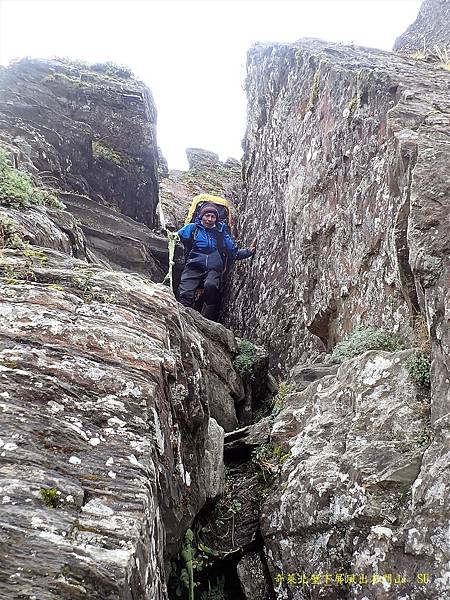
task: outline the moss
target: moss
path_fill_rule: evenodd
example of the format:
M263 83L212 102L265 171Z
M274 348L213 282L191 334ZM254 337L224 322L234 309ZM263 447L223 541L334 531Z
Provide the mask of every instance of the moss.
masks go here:
M407 361L405 365L410 376L415 383L424 387L429 388L431 383L431 363L429 354L423 350L418 349Z
M399 350L404 349L404 345L399 335L376 327L358 327L344 340L336 345L332 354L333 358L342 359L342 360L352 358L370 350L384 350L393 352Z
M425 449L431 444L434 438L434 434L429 426L422 429L416 436L414 439L415 444L421 448Z
M249 378L252 374L253 367L255 360L256 350L254 345L250 342L246 340L241 340L238 345L238 354L233 361L233 365L235 369L242 378Z
M360 102L360 98L359 95L355 95L357 96L353 96L348 105L349 115L351 117L352 117L354 113L358 110Z
M320 86L320 74L318 70L315 73L310 94L309 102L308 106L308 110L314 110L317 102Z
M11 164L5 151L0 150L0 205L10 206L17 209L27 208L33 205L42 205L54 208L64 209L65 207L52 192L46 189L36 187L28 176L14 168Z
M56 488L41 488L39 492L40 496L48 507L55 508L59 505L59 501L58 494Z
M92 151L93 157L97 160L105 160L113 163L116 165L121 166L126 165L130 163L130 158L126 156L117 150L109 146L103 141L92 141Z
M35 281L36 279L35 274L31 271L24 267L14 267L10 265L7 265L0 263L0 279L4 284L9 285L17 285L24 284L30 281Z

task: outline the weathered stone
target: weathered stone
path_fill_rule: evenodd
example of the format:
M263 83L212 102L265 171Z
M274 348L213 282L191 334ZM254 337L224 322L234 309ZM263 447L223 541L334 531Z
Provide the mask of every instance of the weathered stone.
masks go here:
M289 375L289 381L295 383L297 391L301 391L314 381L323 377L336 374L339 367L338 363L328 362L330 363L324 364L298 365L292 368Z
M223 480L223 430L209 416L205 378L217 364L232 371L231 352L226 365L225 351L235 343L230 332L214 324L213 339L208 339L195 327L195 319L176 302L168 289L141 277L103 269L50 249L38 248L30 257L23 250L3 250L1 265L2 282L0 367L2 415L1 448L1 560L0 596L48 599L93 597L166 599L164 561L177 547L182 534L204 503L220 493ZM55 488L55 508L46 505L41 490ZM236 379L232 383L235 394L240 389Z
M285 581L278 597L289 598L386 598L386 591L400 590L405 597L429 598L442 597L445 565L438 536L431 544L431 554L410 560L405 532L415 527L422 532L434 522L444 525L447 512L432 515L429 499L425 518L419 527L420 515L415 499L422 475L428 468L424 462L433 445L424 453L431 440L427 422L430 406L421 399L405 367L412 350L393 353L371 351L342 364L336 376L328 376L310 384L303 392L288 395L272 430L272 439L291 452L283 466L280 485L264 503L261 523L272 577L287 573L365 573L369 575L369 586L355 585L349 589L335 581L333 586L326 585L323 575L319 585L304 587ZM397 572L407 579L398 589L387 583L370 586L371 574L380 575ZM433 573L436 578L426 589L416 581L416 575L423 572ZM428 493L433 502L439 502L439 491Z
M144 224L138 223L130 218L106 206L100 205L87 197L71 193L62 193L61 197L70 213L77 218L86 240L86 244L93 256L104 265L120 270L141 273L150 278L155 282L162 282L168 270L168 246L166 237L157 234L151 230ZM176 268L181 269L182 254L181 249L177 249L175 257L176 263Z
M393 50L406 54L414 54L423 59L430 57L447 60L449 59L448 52L450 52L450 3L446 0L424 0L421 7L418 15L414 23L395 41Z
M325 350L329 350L356 325L374 325L398 332L412 341L412 314L420 309L425 313L415 247L420 246L424 282L429 286L427 308L429 326L440 379L444 380L442 343L433 332L445 339L446 323L443 310L448 234L443 232L448 214L448 152L443 145L448 129L450 106L448 95L450 72L379 50L345 47L314 40L303 40L291 45L257 45L249 52L247 86L249 105L243 169L244 178L241 229L248 241L261 230L256 258L236 265L225 323L268 349L272 365L284 375L295 364L310 362ZM434 175L438 197L425 194L426 206L420 200ZM428 236L432 223L436 223L436 237ZM415 220L424 224L420 234Z
M24 59L0 70L0 125L2 141L16 148L18 164L41 177L48 186L87 195L100 204L114 207L124 214L152 227L158 198L157 166L158 158L155 135L156 111L150 90L124 70L108 64L93 66L69 61Z
M267 569L258 553L250 553L243 557L238 564L237 569L238 574L244 594L247 600L273 600L274 596L270 578L268 576Z

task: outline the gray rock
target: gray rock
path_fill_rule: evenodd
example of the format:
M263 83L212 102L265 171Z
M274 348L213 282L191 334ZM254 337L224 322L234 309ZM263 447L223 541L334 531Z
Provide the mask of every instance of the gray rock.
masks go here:
M18 158L21 165L33 174L40 175L48 186L86 195L99 204L109 206L134 219L152 227L158 198L156 128L156 111L150 90L124 70L111 65L89 65L75 61L23 59L0 71L0 124L2 140L19 149Z
M289 381L295 383L297 391L301 391L307 387L312 382L327 376L336 374L339 367L339 363L331 363L327 364L298 365L292 368L289 375Z
M325 583L325 573L369 573L369 586L355 585L351 587L351 597L380 599L398 591L408 597L443 598L445 564L439 535L427 534L431 526L436 534L445 523L447 507L434 512L430 504L444 502L441 495L449 474L436 477L441 482L430 492L424 509L416 501L424 491L421 487L423 474L429 472L425 457L433 451L434 444L424 451L432 438L428 426L429 405L421 399L405 367L412 350L393 353L371 351L342 364L337 374L313 382L303 391L286 397L285 406L276 419L271 438L291 454L283 465L280 484L263 505L261 523L272 578L290 573L308 573L308 593L314 598L345 598L346 587L335 581L331 587ZM407 580L398 588L391 583L370 585L370 575L400 574ZM304 598L302 586L285 578L282 598ZM433 582L425 588L416 579L417 573L433 573ZM417 529L417 555L411 561L408 536L413 540ZM320 584L311 587L311 573L322 573ZM421 542L428 548L428 554L419 551Z
M254 259L237 264L229 295L224 323L267 348L271 357L271 368L283 378L295 364L314 362L319 355L331 349L357 325L378 326L399 333L414 346L413 313L426 313L433 346L433 387L441 415L447 394L449 375L445 357L448 353L448 322L444 306L448 282L448 232L444 231L448 217L448 152L444 151L449 128L449 71L382 51L337 45L314 40L301 40L295 44L258 44L249 51L247 65L248 118L243 166L244 184L241 225L244 242L260 232L258 250Z
M229 394L239 393L240 385L232 366L233 335L216 323L209 339L194 324L201 319L180 307L168 289L140 276L103 269L54 250L37 247L32 255L22 250L3 249L1 258L0 367L2 416L0 482L2 502L0 506L2 571L0 596L48 599L105 598L166 599L166 559L177 550L180 538L206 501L220 495L223 482L223 430L209 415L206 378L220 368L223 376L215 384L227 387ZM54 488L55 496L47 507L42 492Z
M438 53L445 57L450 49L450 3L446 0L424 0L421 6L418 16L412 25L400 36L396 39L393 50L405 54L412 54L416 53L420 58L425 59L430 58L439 59Z
M244 556L239 562L237 568L238 574L246 600L274 600L272 582L268 576L267 569L258 553L251 553Z

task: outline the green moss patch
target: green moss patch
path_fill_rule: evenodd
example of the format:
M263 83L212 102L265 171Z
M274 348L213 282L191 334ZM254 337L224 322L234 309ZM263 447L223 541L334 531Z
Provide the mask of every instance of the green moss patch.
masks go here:
M404 345L399 335L376 327L358 327L344 340L336 345L332 354L333 357L341 360L352 358L370 350L384 350L392 352L404 349Z
M34 205L42 205L54 208L64 209L65 207L52 192L46 189L36 187L27 175L14 168L11 164L5 151L0 150L0 205L10 206L17 209L27 208Z

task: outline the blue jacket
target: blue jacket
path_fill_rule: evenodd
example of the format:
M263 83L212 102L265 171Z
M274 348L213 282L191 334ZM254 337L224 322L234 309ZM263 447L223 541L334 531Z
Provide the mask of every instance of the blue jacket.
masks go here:
M215 270L222 273L224 266L224 261L220 251L222 249L224 254L234 260L239 260L247 258L253 255L252 251L248 249L238 249L228 232L225 224L219 221L214 228L208 229L202 224L200 219L197 217L194 223L187 224L177 232L184 245L189 247L192 242L192 247L186 261L186 265L203 271ZM218 242L218 236L222 236L223 243ZM195 229L198 229L194 240L192 239Z

